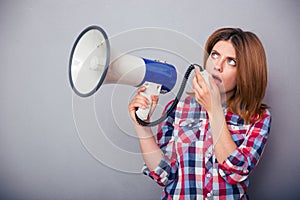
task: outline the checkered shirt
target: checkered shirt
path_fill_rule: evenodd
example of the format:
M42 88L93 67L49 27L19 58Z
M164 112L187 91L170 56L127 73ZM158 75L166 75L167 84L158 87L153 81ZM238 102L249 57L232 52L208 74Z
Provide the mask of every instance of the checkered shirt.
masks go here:
M158 145L164 153L162 160L157 167L153 171L149 171L146 165L143 168L143 173L149 176L164 188L162 195L162 199L183 199L187 200L202 199L228 200L243 199L247 199L246 191L249 184L248 175L255 168L264 149L270 129L271 121L271 116L269 110L266 110L262 118L258 120L253 118L249 124L245 124L243 120L236 114L229 111L223 107L228 128L237 147L227 159L222 163L218 163L215 156L210 126L207 112L200 105L193 97L189 96L183 101L179 102L176 109L164 122L159 125L156 137ZM167 105L165 111L170 106L171 102Z

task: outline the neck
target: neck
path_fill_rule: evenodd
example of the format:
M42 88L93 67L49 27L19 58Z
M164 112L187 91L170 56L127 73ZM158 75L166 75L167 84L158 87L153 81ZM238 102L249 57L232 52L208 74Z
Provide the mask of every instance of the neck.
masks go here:
M227 102L234 94L235 93L235 89L228 91L224 93L219 94L221 95L221 100L222 104Z

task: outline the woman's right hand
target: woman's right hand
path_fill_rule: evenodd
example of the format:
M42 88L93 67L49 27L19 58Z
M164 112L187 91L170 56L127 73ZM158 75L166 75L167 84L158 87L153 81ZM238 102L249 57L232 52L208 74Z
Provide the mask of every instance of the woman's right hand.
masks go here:
M136 108L147 108L150 102L147 98L140 94L140 93L145 91L147 89L144 87L140 87L137 91L137 93L131 101L128 106L128 110L132 119L135 123L135 129L138 137L143 158L149 170L152 171L156 168L161 161L163 156L163 153L156 142L156 140L153 135L152 130L150 127L145 127L140 125L136 120L135 116ZM148 121L152 114L157 104L158 100L158 96L153 95L151 96L152 104L148 117Z
M128 109L130 116L135 123L138 124L138 123L135 116L136 108L140 108L144 109L148 107L150 103L150 101L144 96L139 93L146 91L146 87L140 87L137 91L137 93L133 99L131 101L128 106ZM147 121L149 121L150 118L155 109L158 102L158 96L154 95L151 96L152 103L148 117Z

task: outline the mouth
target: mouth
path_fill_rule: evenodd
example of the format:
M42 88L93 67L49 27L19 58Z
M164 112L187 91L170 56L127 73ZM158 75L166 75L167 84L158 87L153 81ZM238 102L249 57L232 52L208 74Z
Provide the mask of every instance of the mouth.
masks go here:
M222 82L221 78L216 75L212 75L212 78L217 81L217 82L222 83Z

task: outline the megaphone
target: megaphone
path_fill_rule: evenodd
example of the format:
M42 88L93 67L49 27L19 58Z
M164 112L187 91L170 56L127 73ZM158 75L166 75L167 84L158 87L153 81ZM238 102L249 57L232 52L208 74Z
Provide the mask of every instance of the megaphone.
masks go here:
M111 48L107 35L101 27L93 25L84 29L77 38L72 48L69 63L69 79L71 87L76 94L82 97L87 97L93 95L103 84L123 84L137 87L144 85L147 87L146 92L142 94L147 97L151 102L151 94L157 95L160 93L164 94L172 90L175 84L176 84L177 76L176 68L172 65L167 63L135 56L128 54L121 54ZM188 68L180 89L170 109L160 119L153 122L145 122L149 112L149 109L138 109L136 113L137 122L144 126L153 126L158 124L164 120L175 108L183 92L187 80L190 73L195 66L199 66L201 71L203 71L200 65L193 64Z

